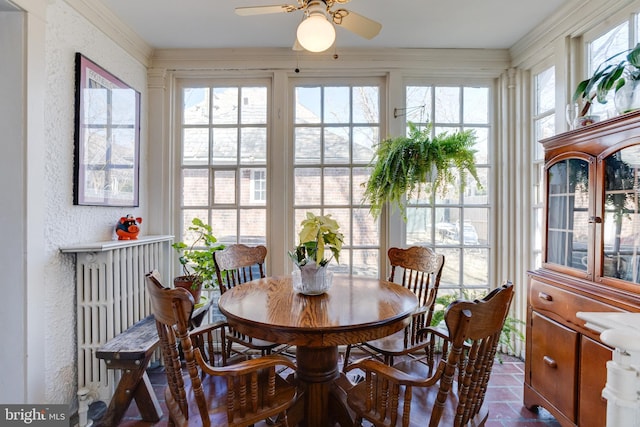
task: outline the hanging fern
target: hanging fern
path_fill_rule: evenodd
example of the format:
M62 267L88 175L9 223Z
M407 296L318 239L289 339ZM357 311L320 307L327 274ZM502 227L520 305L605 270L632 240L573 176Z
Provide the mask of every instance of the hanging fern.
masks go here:
M439 189L444 195L448 184L455 183L456 177L454 166L460 171L461 186L463 190L468 174L474 177L480 188L480 184L475 165L475 152L472 148L477 140L472 129L449 134L445 132L431 138L432 125L428 124L421 130L414 123L408 122L409 135L384 140L377 145L375 156L371 163L371 174L364 186L364 203L371 204L370 213L377 218L380 214L384 204L388 202L399 208L405 219L404 196L410 197L419 192L421 184L431 183L431 191L435 194Z

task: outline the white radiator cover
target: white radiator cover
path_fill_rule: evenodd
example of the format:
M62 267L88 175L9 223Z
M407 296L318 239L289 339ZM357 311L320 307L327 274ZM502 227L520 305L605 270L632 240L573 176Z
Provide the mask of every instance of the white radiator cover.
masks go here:
M173 236L143 236L136 240L129 240L89 243L61 248L62 253L76 253L77 333L77 369L78 389L87 388L94 399L110 401L120 375L112 370L108 371L103 361L95 357L95 351L112 338L151 313L145 286L145 274L155 269L159 271L163 277L170 277L171 266L170 255Z

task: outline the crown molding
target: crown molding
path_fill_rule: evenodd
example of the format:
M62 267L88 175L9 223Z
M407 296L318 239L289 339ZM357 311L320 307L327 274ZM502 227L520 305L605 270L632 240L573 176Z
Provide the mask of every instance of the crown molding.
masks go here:
M604 20L628 7L635 5L640 8L640 0L569 0L561 7L555 13L513 45L510 49L510 53L513 60L513 66L528 67L544 58L539 57L540 52L546 52L545 56L554 50L550 47L556 40L569 36L574 37L579 36Z
M99 1L85 0L64 0L67 4L79 13L106 35L110 38L119 46L146 67L149 67L153 53L153 48L148 44Z
M152 59L152 67L177 71L234 71L291 70L298 68L303 72L317 73L335 70L345 71L352 70L365 70L370 73L383 72L394 69L436 74L453 74L457 76L496 77L510 66L509 50L503 49L343 49L317 54L302 52L297 53L287 48L218 48L214 49L157 49Z

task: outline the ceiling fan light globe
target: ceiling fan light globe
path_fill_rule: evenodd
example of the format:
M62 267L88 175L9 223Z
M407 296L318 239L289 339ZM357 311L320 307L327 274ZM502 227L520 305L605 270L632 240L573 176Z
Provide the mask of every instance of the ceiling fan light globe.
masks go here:
M327 50L333 45L336 36L335 29L332 23L329 22L324 15L318 14L313 14L301 22L297 29L297 37L298 41L303 48L312 52L321 52Z

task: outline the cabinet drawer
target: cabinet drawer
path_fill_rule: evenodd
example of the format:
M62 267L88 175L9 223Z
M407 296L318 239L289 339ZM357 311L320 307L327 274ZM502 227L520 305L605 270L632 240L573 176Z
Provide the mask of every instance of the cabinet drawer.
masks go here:
M574 423L576 416L576 407L577 371L575 358L579 336L576 332L546 317L533 312L531 322L531 361L530 366L531 384L534 389L542 393L549 402Z
M592 299L554 286L531 278L529 290L529 303L534 310L538 312L557 315L571 324L580 326L584 326L584 321L576 317L577 311L590 312L600 312L623 311L618 308L609 305Z

